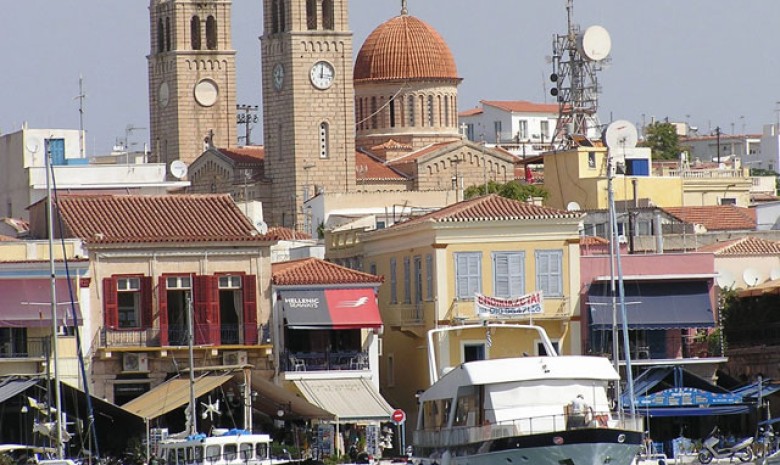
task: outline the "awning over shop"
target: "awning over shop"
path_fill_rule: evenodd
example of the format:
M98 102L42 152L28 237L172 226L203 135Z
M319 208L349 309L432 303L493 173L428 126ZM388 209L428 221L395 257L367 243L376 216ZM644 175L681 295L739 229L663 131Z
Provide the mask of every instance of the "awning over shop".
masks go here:
M174 378L156 387L135 399L123 405L122 408L145 419L154 419L186 404L190 401L190 379ZM203 376L195 380L194 388L196 397L200 397L221 386L233 378L232 374L218 376Z
M335 415L311 403L304 398L294 393L263 378L258 373L253 373L251 381L252 383L252 390L258 393L257 397L253 402L253 406L258 410L273 418L277 417L279 411L283 412L285 418L331 420L335 419Z
M283 314L288 326L301 329L312 328L323 328L344 329L374 327L380 327L382 323L373 288L357 288L353 289L290 290L280 292Z
M0 327L44 327L51 326L51 285L49 279L28 278L24 279L0 279ZM57 318L63 326L74 326L72 316L70 292L67 279L56 279L55 283ZM82 318L78 304L74 305L77 320L76 325L82 325ZM77 290L74 286L74 295Z
M349 378L347 379L312 379L294 381L296 386L308 401L334 414L338 421L347 422L376 421L388 421L393 410L370 381L363 378Z
M40 381L37 379L22 379L6 378L0 385L0 403L4 402L36 385Z
M627 320L629 329L676 329L714 327L715 323L707 281L682 281L664 282L632 281L624 284ZM613 324L613 313L610 283L599 282L591 285L588 297L592 328L602 330L611 329ZM617 324L621 326L622 320L619 303L617 310Z

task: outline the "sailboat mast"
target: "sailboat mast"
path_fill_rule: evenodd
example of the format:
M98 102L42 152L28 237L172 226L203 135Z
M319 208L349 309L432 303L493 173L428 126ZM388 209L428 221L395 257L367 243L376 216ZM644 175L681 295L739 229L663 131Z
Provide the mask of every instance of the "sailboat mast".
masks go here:
M55 396L55 406L56 452L58 460L64 457L63 448L61 391L59 377L58 352L58 334L57 315L56 282L53 239L54 232L53 221L52 195L51 180L52 175L51 154L51 148L47 145L44 156L45 162L47 197L47 202L46 206L48 226L49 252L50 284L51 309L52 329L52 353L53 375L54 379L53 388Z

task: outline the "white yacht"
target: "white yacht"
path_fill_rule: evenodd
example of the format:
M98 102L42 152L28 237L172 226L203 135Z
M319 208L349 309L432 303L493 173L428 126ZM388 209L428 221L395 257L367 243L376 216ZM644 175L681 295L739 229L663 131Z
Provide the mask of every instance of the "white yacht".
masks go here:
M608 384L619 382L619 376L607 358L588 356L558 356L543 328L530 325L487 324L439 328L429 331L428 340L432 385L420 395L417 427L413 436L413 460L416 465L483 465L502 463L513 465L630 465L635 458L642 442L643 422L641 417L633 417L612 411L608 391ZM495 326L497 331L514 330L534 331L534 338L542 341L549 356L528 356L467 362L455 367L441 370L436 366L434 340L437 333ZM581 395L582 399L574 402L586 410L572 412L572 401Z
M253 434L243 430L231 430L212 435L198 434L182 439L168 439L159 443L159 457L164 460L165 465L269 465L289 462L289 460L277 460L271 458L271 437L267 434Z

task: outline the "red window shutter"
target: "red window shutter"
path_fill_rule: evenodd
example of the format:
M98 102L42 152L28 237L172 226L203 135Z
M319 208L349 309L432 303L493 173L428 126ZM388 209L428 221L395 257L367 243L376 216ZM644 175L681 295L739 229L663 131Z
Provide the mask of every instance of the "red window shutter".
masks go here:
M112 277L103 279L104 320L104 324L107 329L118 329L118 306L117 283L116 278Z
M168 320L167 293L166 281L165 277L158 277L158 316L160 332L160 346L167 346L169 342L168 331Z
M258 340L257 309L257 287L255 275L247 275L243 277L242 288L243 296L244 344L249 345L257 344Z
M152 277L140 277L141 291L142 321L142 329L153 328L153 320Z

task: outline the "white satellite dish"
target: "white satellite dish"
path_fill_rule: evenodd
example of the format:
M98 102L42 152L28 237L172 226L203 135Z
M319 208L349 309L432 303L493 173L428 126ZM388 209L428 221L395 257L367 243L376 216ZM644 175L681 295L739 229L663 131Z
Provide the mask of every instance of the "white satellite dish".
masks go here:
M595 25L587 28L583 33L578 36L578 49L586 58L592 61L602 61L608 57L611 50L611 39L607 30L601 26Z
M188 167L186 163L180 160L174 160L170 165L169 169L172 176L178 179L183 179L187 175Z
M610 149L629 148L635 148L638 141L638 135L636 127L631 122L624 120L618 120L609 124L603 135L603 141Z
M36 137L31 136L26 138L25 148L31 153L37 153L37 152L41 145L41 141Z
M260 220L255 223L255 227L259 234L264 235L268 233L268 227L267 223L262 220Z
M579 211L581 210L581 206L575 201L572 201L567 204L566 209L568 211Z
M775 280L780 279L780 268L773 268L770 273L770 278L771 280Z
M743 279L748 287L752 287L757 285L763 281L762 277L759 271L755 269L751 268L746 268L743 273Z
M733 288L735 284L735 279L732 273L726 270L722 270L718 272L716 277L716 281L719 288L724 289L729 288Z

